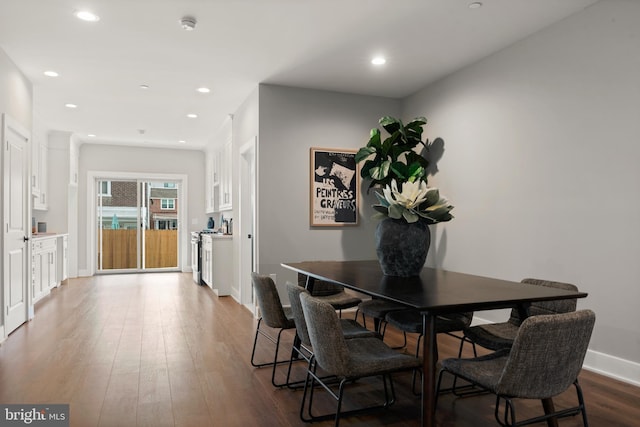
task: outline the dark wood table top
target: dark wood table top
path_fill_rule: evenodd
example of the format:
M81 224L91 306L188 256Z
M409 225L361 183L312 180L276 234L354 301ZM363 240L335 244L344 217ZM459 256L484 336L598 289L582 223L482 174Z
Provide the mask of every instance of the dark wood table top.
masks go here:
M319 261L288 263L282 263L283 267L323 280L334 282L348 288L369 295L400 303L419 310L440 313L508 308L537 301L579 298L587 297L587 293L570 291L503 280L425 267L419 277L407 278L384 276L377 260L370 261Z

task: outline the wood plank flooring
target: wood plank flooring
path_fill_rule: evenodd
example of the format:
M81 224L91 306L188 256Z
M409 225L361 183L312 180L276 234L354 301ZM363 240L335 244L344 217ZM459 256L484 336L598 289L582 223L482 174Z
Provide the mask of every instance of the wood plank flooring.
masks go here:
M275 388L270 384L270 368L254 369L249 362L256 322L248 311L229 297L217 298L209 288L195 285L189 273L164 273L101 276L71 280L37 303L35 318L12 333L0 347L0 403L69 403L71 426L223 426L304 426L298 415L302 391ZM640 389L584 370L581 376L591 426L637 426L640 419ZM397 402L388 410L341 420L342 426L419 426L419 397L410 394L411 373L395 376ZM437 417L439 426L477 427L498 425L493 418L494 398L488 395L457 399L450 395L439 397ZM380 383L373 380L361 380L346 400L345 409L364 400L371 402L381 395ZM458 340L439 336L440 357L451 357L457 353ZM523 401L518 406L519 416L537 415L541 409L538 401ZM554 400L558 408L571 404L576 400L571 390ZM318 393L318 412L333 410L333 403ZM401 334L389 328L386 342L397 346L402 340ZM581 426L580 416L561 420L560 427ZM261 340L259 357L271 356L271 344ZM416 337L410 337L407 352L413 352ZM303 375L303 363L298 363L294 375ZM285 334L286 347L293 335ZM313 424L328 427L332 421Z

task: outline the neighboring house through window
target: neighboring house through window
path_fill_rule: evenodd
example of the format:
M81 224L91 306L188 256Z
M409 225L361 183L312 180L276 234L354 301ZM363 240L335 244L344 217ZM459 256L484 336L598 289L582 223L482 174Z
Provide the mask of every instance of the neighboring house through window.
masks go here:
M175 208L175 199L161 199L161 209L166 210L174 210Z

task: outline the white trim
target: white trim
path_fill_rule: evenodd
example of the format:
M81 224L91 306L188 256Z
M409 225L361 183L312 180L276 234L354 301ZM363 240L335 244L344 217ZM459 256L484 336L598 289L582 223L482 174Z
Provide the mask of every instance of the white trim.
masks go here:
M96 207L94 202L96 198L96 189L94 184L95 180L100 178L111 179L159 181L174 181L180 183L180 190L178 200L179 206L184 207L178 211L178 240L179 244L178 251L178 269L183 270L187 264L188 252L188 239L183 238L188 232L187 217L188 219L188 208L185 200L188 193L188 175L182 174L167 174L147 173L100 171L87 171L87 231L88 250L87 269L79 272L79 276L93 276L96 272L95 254L96 242L94 230L96 229Z
M624 382L636 386L640 386L640 363L635 362L593 350L588 350L582 367L586 370ZM472 325L487 324L492 322L474 315Z
M593 350L588 350L585 359L583 367L584 369L640 387L640 363L635 362Z

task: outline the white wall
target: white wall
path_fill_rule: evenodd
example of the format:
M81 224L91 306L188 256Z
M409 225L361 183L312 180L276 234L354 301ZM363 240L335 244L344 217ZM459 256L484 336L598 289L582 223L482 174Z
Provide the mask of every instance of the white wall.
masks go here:
M7 113L25 128L31 130L33 110L33 93L32 84L0 47L0 113Z
M47 196L49 201L48 210L45 212L33 212L36 219L47 221L47 230L52 232L65 233L68 231L68 216L69 182L70 154L70 146L71 132L66 132L53 131L48 133L48 152L47 183Z
M280 266L282 262L292 262L308 260L353 260L375 258L373 233L377 222L371 222L373 194L362 198L359 216L359 225L342 227L309 227L310 147L358 149L368 141L370 129L377 126L378 119L385 115L396 115L400 113L400 104L398 100L260 84L259 93L259 130L258 177L259 195L258 208L259 260L258 271L262 274L276 273L279 287L283 288L286 280L296 281L296 275Z
M86 272L88 268L87 253L87 243L89 239L87 235L87 172L94 171L130 172L157 174L183 174L188 176L188 194L186 195L188 214L185 232L182 237L187 243L190 238L189 232L199 230L206 226L204 180L204 170L205 166L204 155L203 151L132 147L116 145L84 144L80 146L78 200L78 267L81 272Z
M579 301L578 308L592 308L598 315L587 364L640 384L640 311L636 308L640 297L640 169L637 162L640 157L640 2L620 0L606 0L595 5L421 91L403 102L403 117L425 115L431 123L427 136L444 138L446 148L433 183L454 203L454 221L439 226L428 263L451 270L515 280L530 276L574 283L590 297ZM618 368L601 364L614 363L619 358Z

